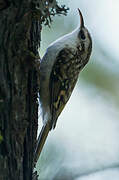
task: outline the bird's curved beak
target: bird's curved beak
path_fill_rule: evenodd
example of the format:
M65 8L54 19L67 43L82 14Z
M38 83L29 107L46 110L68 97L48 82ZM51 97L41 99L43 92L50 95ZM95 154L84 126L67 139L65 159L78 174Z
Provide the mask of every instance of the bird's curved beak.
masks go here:
M84 27L84 22L82 14L79 8L78 9L78 10L80 18L80 28Z

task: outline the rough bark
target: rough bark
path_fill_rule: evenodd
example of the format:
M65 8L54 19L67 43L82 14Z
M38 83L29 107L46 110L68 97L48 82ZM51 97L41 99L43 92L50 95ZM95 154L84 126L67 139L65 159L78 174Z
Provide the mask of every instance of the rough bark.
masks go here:
M44 20L48 26L51 20L49 13L53 14L51 15L66 13L64 6L61 8L57 6L56 1L53 1L53 5L54 5L51 12L49 10L47 7L42 5L42 1L39 1L39 7L44 6L39 11L35 9L36 4L28 0L0 0L0 180L29 180L33 178L32 174L33 170L33 157L36 141L38 121L38 106L37 97L39 85L38 77L39 61L37 57L38 53L38 48L40 44L40 39L41 25ZM46 8L46 14L44 15L42 14L43 8Z
M29 13L29 8L28 4L24 2L23 4L12 4L6 9L1 11L0 16L0 134L1 138L0 145L0 180L12 180L16 179L20 180L23 179L27 180L32 178L33 155L35 144L36 137L37 133L37 120L38 118L37 113L38 109L37 98L37 75L36 70L34 64L35 59L32 54L31 40L31 36L30 32L32 24L32 20L31 13Z

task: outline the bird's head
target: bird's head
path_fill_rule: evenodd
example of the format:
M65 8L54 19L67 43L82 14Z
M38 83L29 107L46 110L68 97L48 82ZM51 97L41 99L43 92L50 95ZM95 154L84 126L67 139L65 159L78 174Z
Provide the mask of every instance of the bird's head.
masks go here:
M87 63L89 59L92 49L92 42L90 34L84 24L84 20L81 12L79 8L78 10L80 18L80 27L78 29L78 48L80 52L80 54L83 60L84 58L85 62L86 63Z

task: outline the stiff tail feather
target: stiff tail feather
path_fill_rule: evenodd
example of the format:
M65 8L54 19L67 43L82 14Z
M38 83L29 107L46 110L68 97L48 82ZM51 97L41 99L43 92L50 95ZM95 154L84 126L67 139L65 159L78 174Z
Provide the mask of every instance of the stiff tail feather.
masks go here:
M47 123L44 125L43 126L39 135L38 138L36 146L35 153L34 162L37 162L40 155L43 147L45 143L47 137L50 130L50 128L49 123Z

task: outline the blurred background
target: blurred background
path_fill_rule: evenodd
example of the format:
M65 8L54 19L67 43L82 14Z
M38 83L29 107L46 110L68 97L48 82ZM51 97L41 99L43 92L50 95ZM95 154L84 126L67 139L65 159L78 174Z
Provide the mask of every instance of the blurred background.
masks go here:
M61 36L70 32L78 26L80 22L77 8L80 8L85 20L85 26L87 27L91 34L93 42L93 51L89 63L80 74L78 83L68 103L59 118L55 130L50 132L48 138L36 167L40 175L38 179L45 180L115 180L119 180L119 110L119 55L119 23L118 19L119 15L119 0L102 0L98 1L92 0L58 0L59 4L64 4L70 8L69 12L67 16L58 16L54 18L51 28L44 26L42 31L41 54L42 56L49 44ZM41 119L39 116L39 125L41 128Z

